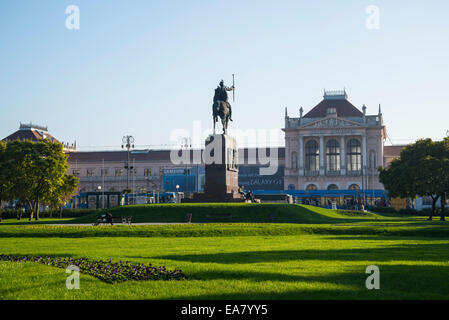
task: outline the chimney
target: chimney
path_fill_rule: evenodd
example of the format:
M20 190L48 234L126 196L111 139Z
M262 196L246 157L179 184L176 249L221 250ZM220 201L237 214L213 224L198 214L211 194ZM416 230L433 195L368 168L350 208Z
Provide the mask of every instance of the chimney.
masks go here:
M363 116L363 122L366 123L366 110L367 108L365 104L362 106Z

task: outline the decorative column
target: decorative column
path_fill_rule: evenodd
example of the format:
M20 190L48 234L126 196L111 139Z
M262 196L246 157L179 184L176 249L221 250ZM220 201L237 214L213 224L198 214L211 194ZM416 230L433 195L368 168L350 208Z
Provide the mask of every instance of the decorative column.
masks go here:
M363 157L362 165L362 169L365 169L366 167L367 160L366 145L366 134L363 134L362 137L362 159ZM364 171L363 172L364 174Z
M368 184L366 183L368 182L366 179L366 160L367 162L366 155L366 135L365 132L362 136L362 173L363 179L365 182L365 187L361 187L365 190Z
M344 136L341 136L340 149L340 174L342 175L346 175L346 168L345 161L346 163L345 145L345 140Z
M320 160L320 175L323 176L324 176L324 168L325 170L324 163L324 137L322 134L320 137L320 152L319 156Z
M303 147L303 137L301 134L299 137L299 176L304 176L304 164Z

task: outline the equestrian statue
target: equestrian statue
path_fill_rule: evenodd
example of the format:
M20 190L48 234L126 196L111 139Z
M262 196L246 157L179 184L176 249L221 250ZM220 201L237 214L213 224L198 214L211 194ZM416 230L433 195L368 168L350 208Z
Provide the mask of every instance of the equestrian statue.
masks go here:
M227 129L229 121L233 121L232 118L232 109L230 104L228 101L228 95L227 91L233 91L233 95L235 88L234 84L230 87L226 87L223 80L221 80L218 87L215 90L215 94L214 96L212 109L213 113L214 131L214 135L215 133L216 122L218 121L218 117L220 117L222 122L223 130L223 134L227 134ZM234 74L233 76L233 83L234 81Z

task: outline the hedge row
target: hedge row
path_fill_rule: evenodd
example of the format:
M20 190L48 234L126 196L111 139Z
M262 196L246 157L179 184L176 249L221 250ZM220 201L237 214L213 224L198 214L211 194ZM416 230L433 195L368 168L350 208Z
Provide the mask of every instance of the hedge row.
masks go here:
M81 217L90 214L102 211L101 210L93 209L63 209L62 212L62 218L68 218ZM8 209L6 210L1 210L1 217L4 219L15 219L13 218L22 219L27 219L31 216L29 212L24 213L21 209L14 210ZM39 218L59 218L61 215L61 210L50 210L48 211L44 211L39 213Z
M427 208L420 210L422 211L416 211L418 210L412 208L408 208L397 210L391 207L374 207L369 210L376 213L386 213L401 214L406 215L425 216L429 216L431 212L431 209ZM435 215L439 215L441 210L440 208L436 208L435 213Z

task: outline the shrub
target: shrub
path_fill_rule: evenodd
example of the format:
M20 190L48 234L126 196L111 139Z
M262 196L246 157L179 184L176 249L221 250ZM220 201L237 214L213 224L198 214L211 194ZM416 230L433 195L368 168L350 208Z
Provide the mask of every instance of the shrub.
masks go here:
M62 218L69 218L82 217L96 212L100 213L100 210L92 209L62 209ZM17 219L21 218L24 219L28 219L30 215L29 211L24 213L22 209L9 209L5 210L2 210L2 219ZM42 218L60 218L61 214L60 210L50 210L46 211L40 212L39 217Z
M381 207L377 206L379 207L372 207L371 210L372 212L385 213L397 213L397 211L392 207Z
M403 208L398 211L399 214L410 215L418 215L418 211L416 209L410 208Z

